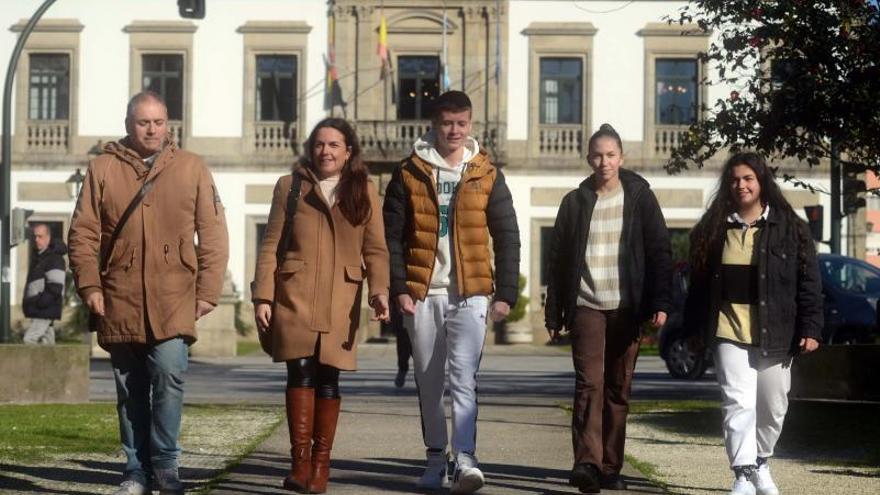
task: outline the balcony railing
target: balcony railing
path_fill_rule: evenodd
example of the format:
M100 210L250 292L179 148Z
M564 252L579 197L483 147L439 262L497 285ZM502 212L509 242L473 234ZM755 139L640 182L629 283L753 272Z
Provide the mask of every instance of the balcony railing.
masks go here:
M168 135L173 138L174 141L181 149L184 145L183 139L184 135L184 126L182 121L169 120L167 124L168 130Z
M254 123L254 137L253 144L255 152L259 154L289 156L297 155L299 152L299 142L296 122L268 121L260 121Z
M538 151L539 155L575 158L582 157L584 149L583 140L583 126L580 124L539 124L539 134Z
M66 153L69 146L69 121L65 120L53 120L49 121L27 121L27 145L28 151Z
M431 129L431 121L383 121L363 120L355 123L355 128L359 138L363 153L367 159L388 159L397 160L401 159L410 153L416 140ZM478 142L481 148L487 149L495 160L503 159L506 136L504 126L492 123L474 122L471 134Z
M687 125L655 125L654 130L654 143L652 149L655 156L669 156L673 148L678 146L682 141L688 129Z
M371 157L387 157L393 159L400 159L411 152L414 142L431 128L430 121L359 121L354 124L364 155Z

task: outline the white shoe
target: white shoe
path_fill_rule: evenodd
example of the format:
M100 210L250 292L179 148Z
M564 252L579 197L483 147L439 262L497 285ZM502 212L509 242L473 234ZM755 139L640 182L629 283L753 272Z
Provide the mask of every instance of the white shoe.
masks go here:
M732 490L728 493L731 495L756 495L755 487L752 483L749 478L743 475L741 475L736 477Z
M484 484L484 475L477 466L477 461L475 457L469 454L461 452L456 457L455 469L450 493L455 494L470 494L475 492L481 488Z
M444 451L438 452L433 452L429 451L426 453L427 459L426 467L417 484L420 489L434 490L448 487L449 483L447 471L447 456Z
M755 488L757 495L779 495L779 491L772 478L768 463L762 463L754 472L751 481Z
M114 491L112 495L145 495L149 493L144 485L136 481L132 480L127 480L122 482L118 488Z

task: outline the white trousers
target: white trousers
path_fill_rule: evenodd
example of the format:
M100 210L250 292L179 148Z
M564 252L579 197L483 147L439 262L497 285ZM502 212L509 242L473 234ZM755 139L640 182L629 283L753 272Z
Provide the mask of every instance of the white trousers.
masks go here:
M781 432L788 405L788 394L791 384L791 357L769 359L762 357L758 348L726 342L722 342L716 348L715 363L717 377L722 392L723 431L726 450L731 466L755 465L757 457L771 457Z
M455 455L460 452L475 453L476 444L477 396L477 375L486 334L486 320L488 301L487 296L476 296L464 298L452 295L429 295L424 301L417 302L415 315L406 317L405 325L411 339L415 381L418 389L424 443L427 448L445 450L448 443L447 426L443 401L445 385L446 366L448 362L449 386L452 404L452 450Z

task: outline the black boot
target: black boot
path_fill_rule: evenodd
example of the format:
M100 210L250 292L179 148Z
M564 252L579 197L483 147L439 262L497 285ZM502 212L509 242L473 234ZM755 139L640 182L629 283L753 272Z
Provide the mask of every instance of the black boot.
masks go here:
M575 465L571 472L569 480L569 484L578 488L581 493L600 493L600 474L598 468L592 464L581 463Z

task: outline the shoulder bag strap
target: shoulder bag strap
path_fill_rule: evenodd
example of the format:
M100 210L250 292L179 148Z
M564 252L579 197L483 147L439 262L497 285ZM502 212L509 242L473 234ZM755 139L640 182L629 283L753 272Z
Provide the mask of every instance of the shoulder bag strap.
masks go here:
M146 195L152 188L159 173L157 173L151 178L145 181L136 195L131 201L116 225L112 234L105 253L101 256L100 269L102 272L106 270L109 263L109 256L113 253L113 248L123 228L130 217Z
M302 178L298 173L293 172L291 186L287 196L287 200L286 215L281 238L277 248L276 255L277 262L276 271L280 268L290 244L290 239L293 222L298 207L298 203L301 193Z

